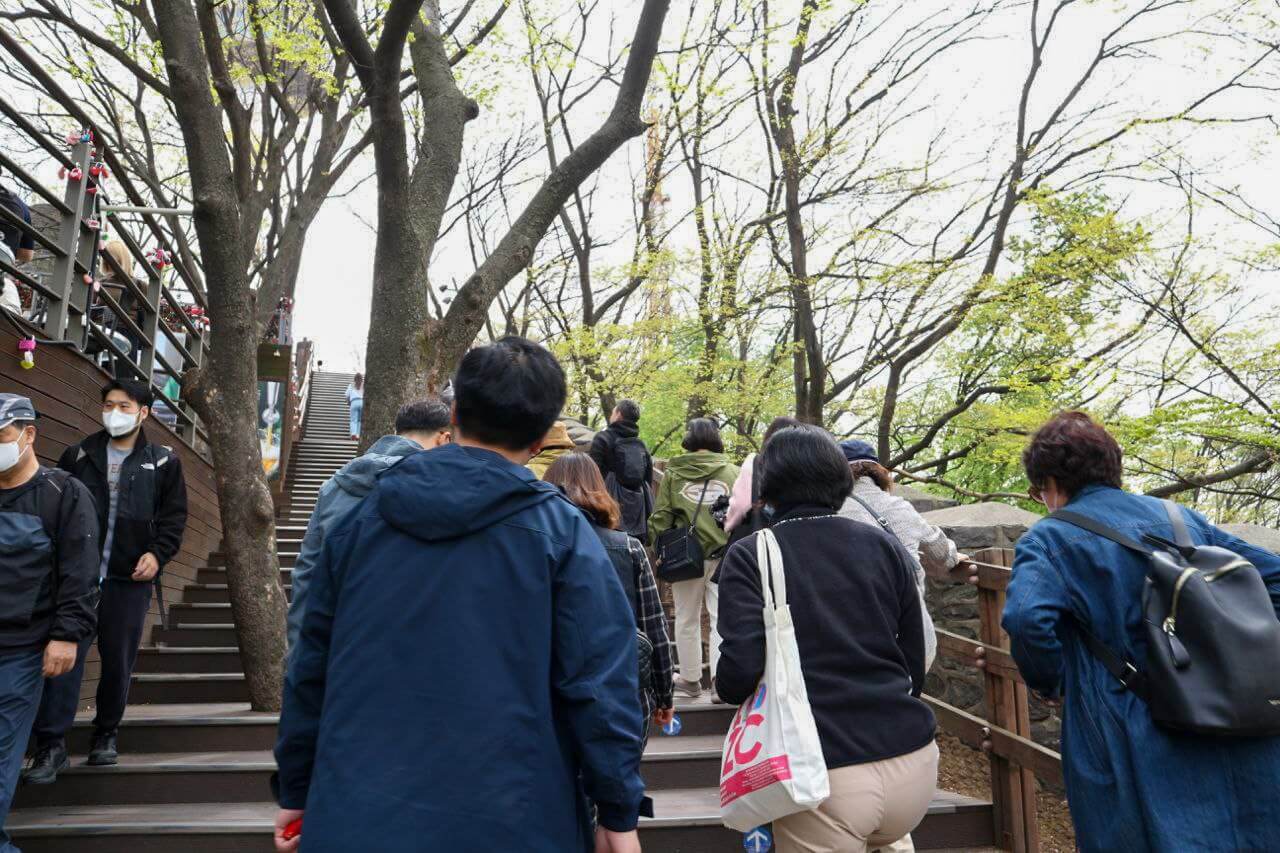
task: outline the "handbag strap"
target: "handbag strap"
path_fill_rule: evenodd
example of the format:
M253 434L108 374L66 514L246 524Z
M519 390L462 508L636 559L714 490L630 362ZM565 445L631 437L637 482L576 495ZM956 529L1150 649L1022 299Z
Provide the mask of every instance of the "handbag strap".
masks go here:
M771 529L765 528L757 533L757 560L761 578L763 600L765 609L774 609L787 606L787 598L785 574L781 552L775 535Z
M862 498L850 493L849 497L861 506L867 513L871 515L882 528L896 539L898 538L890 527L886 518L875 510L869 503Z
M694 513L690 522L690 527L696 530L696 522L704 501L705 495L710 482L710 478L704 482Z

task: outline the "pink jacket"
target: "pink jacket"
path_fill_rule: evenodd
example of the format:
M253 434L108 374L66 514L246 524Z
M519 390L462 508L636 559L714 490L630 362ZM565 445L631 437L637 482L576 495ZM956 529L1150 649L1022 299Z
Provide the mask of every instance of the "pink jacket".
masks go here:
M756 453L746 457L740 467L738 477L735 481L730 498L730 503L725 523L726 532L732 531L743 519L751 507L752 479Z

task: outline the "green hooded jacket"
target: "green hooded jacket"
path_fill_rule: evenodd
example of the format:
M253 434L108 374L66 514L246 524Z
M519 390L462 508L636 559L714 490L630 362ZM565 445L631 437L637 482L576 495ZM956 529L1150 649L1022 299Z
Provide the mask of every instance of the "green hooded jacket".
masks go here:
M696 531L705 554L709 557L719 552L727 544L727 534L716 522L711 513L711 507L719 497L730 495L739 470L723 453L701 450L672 457L668 462L656 498L655 507L649 521L650 540L654 540L661 531L689 525L696 512ZM702 500L701 512L696 511L700 496ZM706 483L705 495L702 487Z

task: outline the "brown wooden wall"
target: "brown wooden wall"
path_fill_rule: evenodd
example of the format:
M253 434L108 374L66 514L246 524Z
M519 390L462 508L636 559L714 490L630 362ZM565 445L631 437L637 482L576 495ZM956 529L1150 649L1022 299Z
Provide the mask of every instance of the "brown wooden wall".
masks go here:
M38 345L34 368L22 369L17 348L18 337L11 323L0 320L0 392L15 393L30 397L38 413L37 453L43 463L54 466L64 449L90 433L100 430L101 388L111 377L76 350L66 346ZM210 552L216 549L222 539L213 467L167 427L152 418L144 427L148 440L171 447L181 456L188 492L189 518L180 553L166 566L161 578L166 604L181 600L183 587L195 580L197 568L205 565ZM90 651L80 697L92 702L99 675L97 647ZM153 597L144 643L150 643L151 625L159 623L159 608Z

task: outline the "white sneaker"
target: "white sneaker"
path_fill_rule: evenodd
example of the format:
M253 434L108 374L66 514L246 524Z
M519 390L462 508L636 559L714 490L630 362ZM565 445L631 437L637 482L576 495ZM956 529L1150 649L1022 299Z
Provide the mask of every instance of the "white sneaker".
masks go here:
M702 689L700 683L688 681L676 675L673 680L673 689L676 694L688 698L699 698L702 694Z

